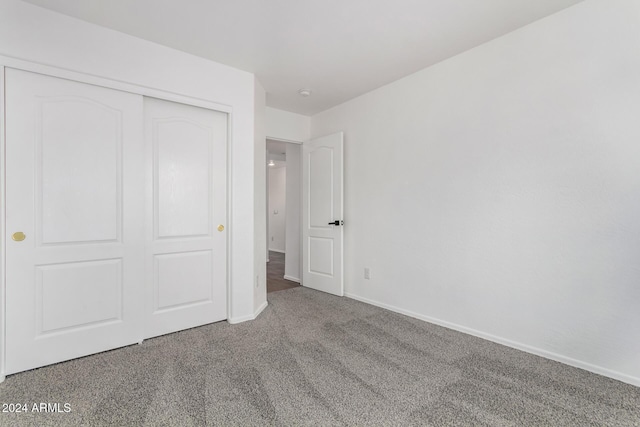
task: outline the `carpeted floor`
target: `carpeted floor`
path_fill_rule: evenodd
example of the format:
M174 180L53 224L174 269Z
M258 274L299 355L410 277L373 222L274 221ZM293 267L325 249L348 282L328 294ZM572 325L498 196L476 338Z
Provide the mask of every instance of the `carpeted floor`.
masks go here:
M269 294L269 306L257 320L233 326L223 322L149 340L136 345L7 377L0 387L0 403L27 403L31 412L33 403L70 404L70 413L0 413L0 426L116 425L120 426L287 425L566 426L640 426L640 389L626 384L351 300L301 288Z

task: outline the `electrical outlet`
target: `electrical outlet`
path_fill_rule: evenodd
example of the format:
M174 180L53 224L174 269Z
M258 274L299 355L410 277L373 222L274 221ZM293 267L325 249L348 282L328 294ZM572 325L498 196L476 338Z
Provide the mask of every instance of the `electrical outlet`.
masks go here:
M255 287L258 288L260 283L259 276L260 275L257 275L255 281Z
M364 270L364 278L366 279L370 279L371 277L370 273L370 269L369 267L365 267Z

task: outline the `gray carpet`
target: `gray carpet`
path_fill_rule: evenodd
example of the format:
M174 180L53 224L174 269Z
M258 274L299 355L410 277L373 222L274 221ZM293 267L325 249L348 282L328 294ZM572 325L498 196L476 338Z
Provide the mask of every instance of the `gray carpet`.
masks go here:
M140 344L7 377L0 387L0 402L27 403L70 403L71 413L0 413L0 426L88 425L151 426L252 425L406 425L461 426L640 426L640 389L636 387L345 298L340 298L303 288L298 288L269 294L269 306L257 320L233 326L223 322L145 341Z

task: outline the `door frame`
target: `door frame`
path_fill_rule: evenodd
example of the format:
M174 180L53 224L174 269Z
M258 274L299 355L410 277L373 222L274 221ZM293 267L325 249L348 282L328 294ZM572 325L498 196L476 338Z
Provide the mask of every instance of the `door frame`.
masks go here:
M266 201L265 206L266 234L265 261L269 263L269 213L270 215L269 206L269 168L267 165L265 176L265 187ZM264 161L265 165L267 161L267 152L266 148L268 140L279 142L288 143L300 146L302 157L302 146L306 142L267 136L265 138L265 157ZM300 255L299 253L300 264L299 268L300 272L300 280L299 284L303 287L302 278L302 245L303 241L302 236L302 222L301 220L299 234L299 247ZM300 189L300 214L302 214L303 201L302 196L302 186ZM302 173L302 163L300 164L300 169ZM299 178L301 180L303 175L301 174ZM286 255L286 243L285 245L285 257ZM265 284L265 294L266 292L266 282ZM300 161L302 161L301 157Z
M5 380L5 358L6 350L5 327L6 305L6 280L5 282L6 243L5 239L6 233L5 227L6 223L5 210L6 210L5 179L5 116L4 112L5 102L5 70L4 61L0 61L0 112L0 150L0 216L0 307L1 311L0 318L0 383Z
M6 151L5 128L5 68L11 68L93 85L130 93L194 106L222 112L227 114L227 168L226 172L227 186L227 199L226 220L227 228L226 239L227 261L226 266L227 320L232 318L232 275L231 262L233 231L230 221L233 217L232 206L232 152L231 148L233 117L233 110L231 106L181 94L116 80L11 57L0 55L0 192L0 266L0 383L5 380L6 342L6 243L6 195L5 191L6 185L5 155Z

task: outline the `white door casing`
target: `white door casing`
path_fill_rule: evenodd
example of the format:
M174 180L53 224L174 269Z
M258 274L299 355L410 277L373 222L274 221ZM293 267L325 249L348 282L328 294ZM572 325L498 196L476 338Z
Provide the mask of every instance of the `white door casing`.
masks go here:
M303 207L302 211L303 263L303 286L340 296L344 295L343 275L343 132L333 134L313 140L303 145ZM330 224L338 220L338 225Z
M141 301L144 281L144 201L139 190L144 188L143 147L143 105L142 96L7 68L6 76L6 284L6 374L13 373L138 342L141 335L141 311L137 302Z
M147 210L151 215L147 223L146 252L146 305L145 338L151 337L221 320L227 319L227 261L226 257L227 191L226 171L227 151L227 113L151 98L145 98L145 128L147 157L147 195Z

